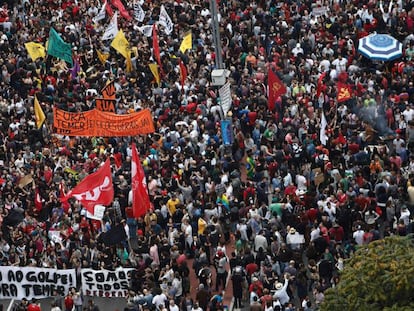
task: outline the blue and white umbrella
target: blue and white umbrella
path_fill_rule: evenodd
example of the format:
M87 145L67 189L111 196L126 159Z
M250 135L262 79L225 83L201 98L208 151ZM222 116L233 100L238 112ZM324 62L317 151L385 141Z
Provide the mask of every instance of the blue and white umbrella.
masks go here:
M391 36L386 34L372 34L370 35L359 39L358 52L368 58L372 60L386 61L390 61L398 58L402 56L402 43L397 40Z

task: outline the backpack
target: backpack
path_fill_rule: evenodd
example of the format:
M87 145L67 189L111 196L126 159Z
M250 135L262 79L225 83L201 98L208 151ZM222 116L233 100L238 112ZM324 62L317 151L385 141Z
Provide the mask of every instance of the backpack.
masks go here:
M214 311L223 310L223 303L222 299L218 299L218 295L215 295L211 301L210 300L210 305L209 307L210 311Z

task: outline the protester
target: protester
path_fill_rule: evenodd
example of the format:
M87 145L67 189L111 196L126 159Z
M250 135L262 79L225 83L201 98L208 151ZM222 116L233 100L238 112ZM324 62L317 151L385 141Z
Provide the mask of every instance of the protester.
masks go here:
M211 27L214 17L207 3L181 1L174 3L144 2L139 6L112 0L104 6L96 1L49 3L36 0L5 4L1 11L4 16L0 37L1 73L0 81L1 133L0 163L1 217L0 258L2 266L91 269L135 268L129 287L140 299L128 299L129 307L154 305L160 310L182 308L207 311L212 289L228 289L228 270L234 281L234 269L229 271L225 246L235 240L235 253L247 279L260 306L261 284L271 291L283 289L284 270L301 269L303 257L308 261L309 294L315 296L318 306L323 300L323 291L333 285L333 280L355 248L390 234L406 235L412 231L413 200L413 108L414 100L411 20L414 16L413 3L374 2L304 3L221 1L218 5L223 64L228 70L231 104L227 106L222 92L210 79L218 58ZM143 135L88 137L57 134L55 108L78 113L98 108L126 116L149 109L155 130ZM114 194L103 213L102 220L91 219L80 199L66 197L87 176L104 167L108 159ZM390 34L403 43L405 54L394 61L373 61L358 52L358 39L375 32ZM133 182L134 147L136 143L147 184L149 203L140 217L134 217L132 188ZM58 293L64 300L64 310L83 309L85 300L79 287L68 293ZM190 267L194 267L201 286L196 294L204 297L196 301L189 284ZM294 300L296 287L290 286L291 295L276 295L281 308ZM220 247L222 254L215 279L209 265ZM113 33L113 11L117 13L120 32ZM130 49L112 39L122 33ZM104 99L112 91L116 98ZM49 39L48 52L42 52ZM240 287L235 298L240 299Z

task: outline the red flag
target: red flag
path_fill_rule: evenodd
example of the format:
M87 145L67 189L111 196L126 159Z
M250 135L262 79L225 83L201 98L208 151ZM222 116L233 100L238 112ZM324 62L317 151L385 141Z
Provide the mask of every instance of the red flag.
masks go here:
M122 17L123 17L128 20L131 20L132 18L129 13L126 9L121 1L122 0L111 0L112 4L118 9Z
M43 203L44 201L41 196L38 188L36 186L35 192L35 196L34 203L36 211L39 212L41 211L43 207Z
M161 76L164 76L163 68L162 66L160 54L160 50L159 45L157 32L156 25L154 22L152 30L153 52L153 55L157 62L159 66L160 70Z
M180 79L183 92L184 91L184 87L185 81L187 77L187 69L183 61L180 58L179 62L180 74Z
M317 86L316 96L319 97L321 93L321 92L326 90L326 86L324 85L323 81L327 73L325 72L323 72L318 79Z
M269 68L268 73L268 107L271 112L275 109L275 102L278 97L285 94L287 90L286 87L276 74L275 74L271 68Z
M106 4L105 9L108 15L111 17L115 14L114 13L109 1L107 1Z
M67 197L66 196L66 193L65 188L62 180L59 184L59 197L61 201L62 207L64 209L65 213L68 213L70 206L69 202L63 198Z
M350 85L342 82L337 82L337 99L338 103L345 101L350 99L352 95L352 90Z
M110 161L111 160L107 159L104 165L97 171L91 174L86 177L73 189L69 191L67 195L61 198L61 202L66 202L69 198L74 197L81 202L81 203L90 213L94 214L94 206L98 204L104 205L108 205L113 201L114 192L112 180L112 176L110 166Z
M147 211L151 208L151 204L149 198L147 187L145 174L141 164L137 150L135 145L133 142L132 147L131 172L132 203L133 214L135 218L145 215Z

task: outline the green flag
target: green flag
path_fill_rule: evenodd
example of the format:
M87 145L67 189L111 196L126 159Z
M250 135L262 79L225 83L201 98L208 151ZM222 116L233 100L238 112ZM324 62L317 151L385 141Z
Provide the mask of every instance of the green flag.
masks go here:
M72 53L71 46L70 44L63 41L63 40L53 27L52 29L51 27L49 34L48 48L47 49L48 54L61 59L65 61L71 65L72 66L73 65L72 58Z

